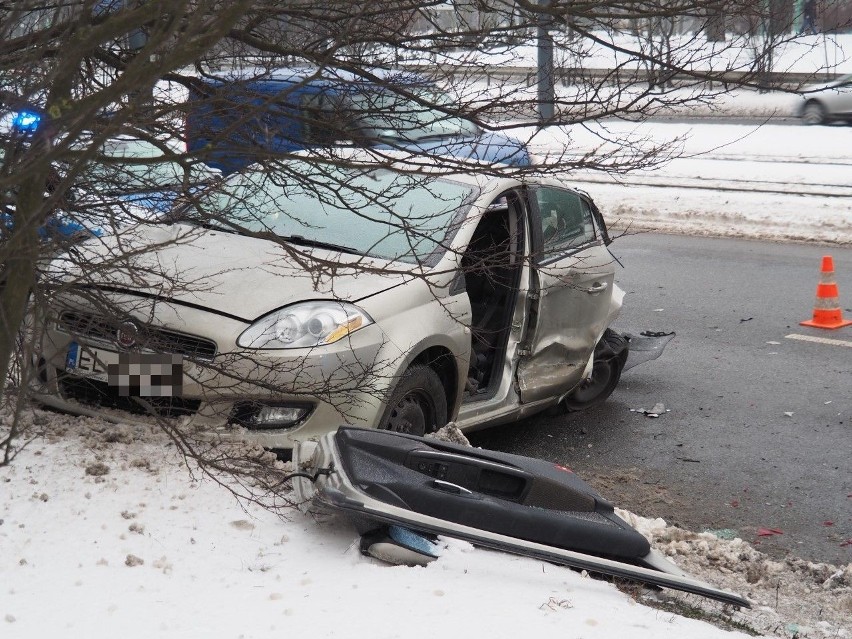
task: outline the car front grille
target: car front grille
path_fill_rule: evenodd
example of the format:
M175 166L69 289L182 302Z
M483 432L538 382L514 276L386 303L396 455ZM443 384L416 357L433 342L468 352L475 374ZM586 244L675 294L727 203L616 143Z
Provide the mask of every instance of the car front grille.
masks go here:
M140 325L136 347L156 352L178 354L193 360L211 360L217 352L217 345L211 340L161 328ZM60 331L68 333L76 337L82 337L117 345L117 332L122 322L76 311L65 311L60 314L57 326Z
M106 382L68 375L64 371L57 369L58 382L60 393L64 398L74 400L82 404L106 408L114 408L137 414L149 414L153 413L161 417L179 417L196 413L202 401L195 399L185 399L177 397L146 397L140 399L151 406L151 411L143 404L131 397L119 395L117 388L109 386Z

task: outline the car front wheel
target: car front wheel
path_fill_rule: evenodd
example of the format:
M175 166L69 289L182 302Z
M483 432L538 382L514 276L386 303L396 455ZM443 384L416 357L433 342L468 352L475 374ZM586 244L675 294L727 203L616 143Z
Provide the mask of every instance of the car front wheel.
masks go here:
M400 379L387 405L385 412L379 424L379 428L397 432L421 436L439 429L447 423L447 405L446 394L437 373L427 366L417 364L408 369Z
M821 104L815 101L810 101L803 107L801 118L803 123L807 125L817 125L825 123L825 109Z

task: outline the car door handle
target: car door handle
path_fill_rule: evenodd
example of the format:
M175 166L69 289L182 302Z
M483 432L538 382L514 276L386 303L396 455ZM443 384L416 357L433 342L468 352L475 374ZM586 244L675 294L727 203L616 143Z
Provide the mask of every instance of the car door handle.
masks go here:
M471 495L473 491L453 483L442 480L436 479L432 483L433 488L449 493L459 495Z
M580 288L581 291L590 294L595 294L600 293L604 291L608 288L608 282L600 282L602 283L597 283L592 286L588 288Z

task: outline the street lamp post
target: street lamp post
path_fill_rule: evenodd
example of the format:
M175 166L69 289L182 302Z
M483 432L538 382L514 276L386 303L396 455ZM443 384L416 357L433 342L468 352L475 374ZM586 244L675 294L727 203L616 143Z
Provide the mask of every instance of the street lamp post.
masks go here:
M551 19L546 10L538 13L537 26L537 66L538 114L541 122L552 120L554 116L554 104L555 98L553 72L553 42L549 30ZM539 6L547 10L550 5L550 0L539 0Z

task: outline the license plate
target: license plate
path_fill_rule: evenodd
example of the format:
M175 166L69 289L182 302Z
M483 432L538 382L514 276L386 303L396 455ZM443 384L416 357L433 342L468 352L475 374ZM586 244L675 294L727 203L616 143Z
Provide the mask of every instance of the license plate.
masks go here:
M66 372L103 382L108 382L108 366L118 364L120 355L116 352L92 347L72 342L69 347L66 358Z
M105 382L111 387L117 389L119 396L135 397L179 397L182 393L183 369L183 358L179 355L150 353L120 353L71 342L66 357L66 372L91 379Z

